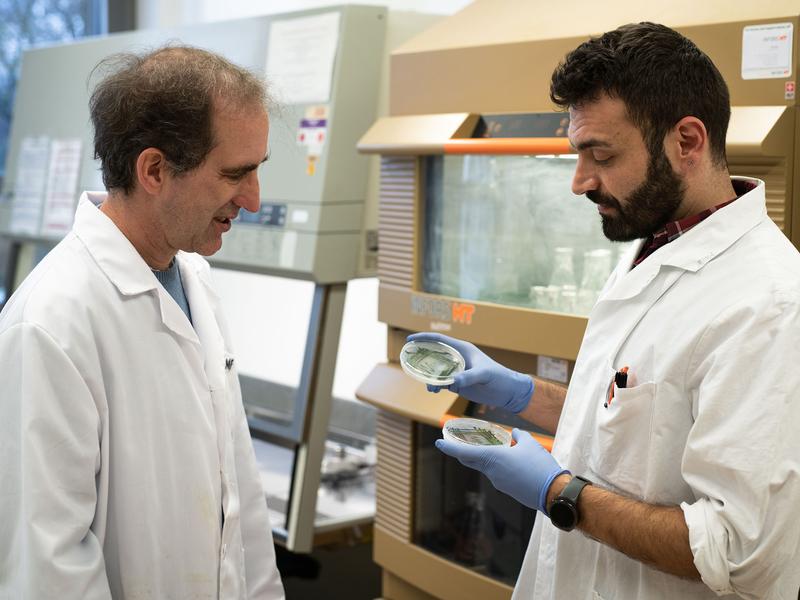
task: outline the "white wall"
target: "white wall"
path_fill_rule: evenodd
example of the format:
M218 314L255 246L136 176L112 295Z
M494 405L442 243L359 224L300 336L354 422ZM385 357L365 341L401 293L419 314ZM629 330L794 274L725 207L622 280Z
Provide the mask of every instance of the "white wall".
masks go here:
M456 12L471 2L471 0L366 0L358 2L334 2L323 0L139 0L137 6L137 28L151 28L168 27L261 15L302 10L324 6L347 4L364 4L385 6L392 10L412 11L444 15Z

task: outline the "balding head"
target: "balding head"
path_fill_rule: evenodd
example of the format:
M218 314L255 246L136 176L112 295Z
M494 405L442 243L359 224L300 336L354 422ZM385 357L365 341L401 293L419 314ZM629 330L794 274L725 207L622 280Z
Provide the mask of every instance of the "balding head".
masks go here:
M101 62L94 71L103 77L94 90L90 100L90 109L94 130L95 157L101 160L103 182L108 189L130 193L135 186L135 166L137 158L144 149L152 147L162 151L172 171L178 174L190 171L201 164L215 144L213 117L216 111L237 112L254 108L270 109L271 100L262 79L216 54L194 47L172 45L141 55L127 53L114 55Z

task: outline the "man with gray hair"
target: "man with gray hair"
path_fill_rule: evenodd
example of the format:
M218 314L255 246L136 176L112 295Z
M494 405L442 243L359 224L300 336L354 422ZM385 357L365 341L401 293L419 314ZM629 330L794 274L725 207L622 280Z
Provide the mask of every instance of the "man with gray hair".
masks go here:
M233 355L218 297L212 292L209 265L202 257L215 253L240 210L258 211L260 198L256 169L267 157L269 99L264 84L251 73L210 52L183 46L169 46L143 55L121 54L100 63L105 73L90 99L96 153L108 193L83 193L72 230L29 275L0 314L0 378L4 386L0 412L0 513L0 598L166 598L282 599L284 595L276 563L268 514L243 407Z

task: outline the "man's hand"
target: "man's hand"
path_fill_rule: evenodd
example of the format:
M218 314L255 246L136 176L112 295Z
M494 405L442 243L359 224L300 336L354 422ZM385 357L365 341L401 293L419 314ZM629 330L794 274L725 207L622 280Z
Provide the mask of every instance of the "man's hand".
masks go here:
M528 433L514 428L511 436L517 444L511 447L489 446L477 446L441 439L437 440L435 445L442 452L457 459L464 465L484 473L498 490L515 498L518 502L547 514L546 505L548 489L555 478L561 474L569 472L560 467L553 457Z
M408 336L407 341L438 341L449 345L457 350L465 359L465 371L455 375L455 382L446 388L473 402L502 408L518 414L527 407L533 393L534 387L533 379L529 376L516 372L497 363L472 344L436 333L419 333ZM428 390L435 393L442 389L438 386L428 385Z

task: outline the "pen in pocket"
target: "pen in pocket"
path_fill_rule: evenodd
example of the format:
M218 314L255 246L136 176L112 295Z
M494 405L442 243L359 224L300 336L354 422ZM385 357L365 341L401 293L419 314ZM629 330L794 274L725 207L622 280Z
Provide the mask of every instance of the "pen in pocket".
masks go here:
M614 390L615 386L621 389L626 388L627 384L629 367L625 366L616 372L609 385L607 399L604 403L605 408L609 407L614 397Z

